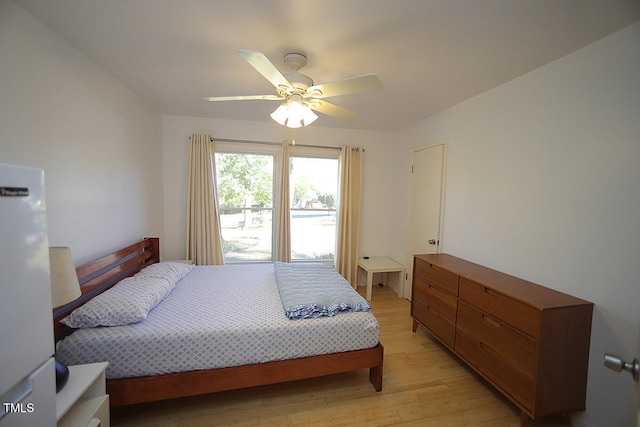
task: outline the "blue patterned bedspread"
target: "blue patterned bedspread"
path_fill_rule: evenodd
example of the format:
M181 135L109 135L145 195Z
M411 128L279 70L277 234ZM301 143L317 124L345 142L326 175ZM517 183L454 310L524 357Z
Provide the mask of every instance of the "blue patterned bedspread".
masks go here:
M342 312L369 311L371 307L332 266L326 264L306 263L291 263L275 262L275 269L276 279L282 303L286 314L289 319L300 319L333 316Z

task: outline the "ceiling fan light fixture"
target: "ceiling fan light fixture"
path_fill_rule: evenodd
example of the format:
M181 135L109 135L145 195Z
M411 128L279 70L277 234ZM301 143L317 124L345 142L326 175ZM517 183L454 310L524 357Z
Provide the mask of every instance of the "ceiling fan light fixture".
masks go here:
M289 106L289 117L287 122L287 126L291 127L290 123L294 125L297 129L299 123L302 126L306 126L310 124L316 120L319 117L313 113L309 107L301 102L297 101L292 101Z
M272 119L281 125L291 128L297 128L308 125L314 122L318 117L308 106L296 99L289 99L287 102L282 104L270 115Z

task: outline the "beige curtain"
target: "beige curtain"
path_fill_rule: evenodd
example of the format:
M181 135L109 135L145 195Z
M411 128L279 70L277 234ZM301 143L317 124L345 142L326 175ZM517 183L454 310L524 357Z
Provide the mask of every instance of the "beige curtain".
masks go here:
M186 253L187 259L193 260L196 265L204 265L223 264L223 255L218 206L215 181L214 146L209 135L193 134L191 140L187 196Z
M279 189L279 198L276 213L278 221L277 225L276 244L276 255L275 259L278 261L287 262L291 262L290 227L290 210L289 179L290 168L289 165L290 160L289 156L288 141L284 141L282 145L282 152L281 175Z
M362 148L346 145L341 148L340 167L340 186L338 224L338 238L336 262L336 269L355 288L357 284L358 254L359 224L360 217L362 154Z

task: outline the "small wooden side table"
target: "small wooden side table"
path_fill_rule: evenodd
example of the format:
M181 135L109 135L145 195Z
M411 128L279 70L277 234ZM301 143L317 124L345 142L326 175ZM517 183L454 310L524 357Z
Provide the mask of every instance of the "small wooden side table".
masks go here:
M372 291L373 273L389 273L398 272L398 281L399 289L404 289L405 273L405 267L401 264L387 257L376 257L378 258L360 259L358 265L358 266L367 272L366 291L366 300L371 301Z

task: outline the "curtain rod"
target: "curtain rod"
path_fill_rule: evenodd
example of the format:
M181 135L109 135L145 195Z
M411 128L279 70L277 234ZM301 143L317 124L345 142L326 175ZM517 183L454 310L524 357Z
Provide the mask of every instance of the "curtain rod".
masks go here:
M260 144L269 145L281 145L281 142L270 141L254 140L233 139L225 138L220 138L210 137L210 142L218 141L221 142L244 143ZM330 149L336 149L341 151L343 147L321 146L317 145L297 144L288 144L292 146L313 148ZM352 150L357 151L360 149L357 146L356 148L352 148ZM365 152L364 147L361 151ZM191 139L190 135L188 139Z
M223 138L219 138L211 137L209 142L215 142L213 141L221 142L244 143L248 143L268 145L276 145L281 146L282 142L269 141L257 140L247 140L237 139Z

